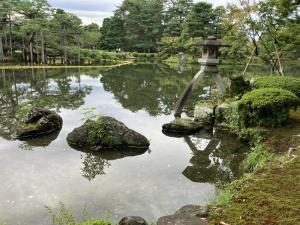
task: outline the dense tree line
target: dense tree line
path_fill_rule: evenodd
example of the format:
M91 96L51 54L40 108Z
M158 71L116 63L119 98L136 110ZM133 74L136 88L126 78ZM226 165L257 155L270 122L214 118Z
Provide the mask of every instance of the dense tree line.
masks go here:
M242 59L257 56L263 61L272 65L277 71L282 71L282 58L299 58L300 52L300 37L299 0L269 0L254 2L247 0L239 0L239 4L229 4L225 7L216 7L206 2L199 2L195 3L191 0L123 0L122 4L115 10L114 15L104 20L101 27L94 23L89 25L83 25L81 21L77 16L59 9L55 9L48 4L47 0L0 0L0 59L42 64L47 63L61 63L75 63L79 64L102 56L97 53L101 50L113 51L120 49L130 52L138 52L149 53L158 52L162 55L169 55L176 54L181 50L195 55L199 49L194 44L195 40L208 37L212 35L224 39L230 43L231 47L223 50L223 54L229 58Z

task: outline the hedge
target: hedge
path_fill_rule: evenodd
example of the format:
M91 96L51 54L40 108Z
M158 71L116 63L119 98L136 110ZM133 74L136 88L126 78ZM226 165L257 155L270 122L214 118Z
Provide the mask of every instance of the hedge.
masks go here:
M254 88L279 88L290 91L299 97L300 97L300 79L295 78L291 77L271 76L267 76L265 77L260 77L255 80L253 84Z
M300 99L296 95L289 91L281 89L275 88L260 88L252 91L244 95L240 101L239 99L237 108L240 119L240 126L244 127L259 126L269 126L273 127L282 125L287 121L289 117L289 113L290 109L295 108L300 104Z

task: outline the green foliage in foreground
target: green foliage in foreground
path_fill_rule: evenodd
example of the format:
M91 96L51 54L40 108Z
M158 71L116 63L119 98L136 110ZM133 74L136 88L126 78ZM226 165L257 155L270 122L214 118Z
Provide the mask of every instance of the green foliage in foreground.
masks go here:
M291 77L273 76L267 76L263 77L260 77L255 80L253 84L254 87L257 88L279 88L290 91L299 97L300 97L300 79L295 78Z
M232 184L226 194L233 196L230 200L230 204L220 208L222 210L217 210L211 213L210 218L210 224L220 224L221 221L228 224L250 224L254 225L265 224L299 224L300 218L299 210L300 204L300 176L298 175L300 172L300 161L299 158L288 162L278 163L269 166L262 171L263 175L254 177L245 181L240 185ZM225 199L226 196L220 199Z
M59 208L57 211L57 212L48 206L45 206L49 213L52 218L53 224L56 225L113 225L111 222L105 219L89 220L87 218L87 214L86 209L84 209L82 218L83 217L81 222L78 222L71 211L65 207L64 203L62 202L59 203Z
M272 159L274 155L271 151L271 150L266 148L261 145L257 145L251 149L243 163L244 167L244 170L247 172L253 172L262 168Z
M225 187L214 201L214 205L226 205L230 203L235 195L236 195L241 188L249 183L253 178L253 174L251 174L245 173L240 179L232 182L226 185Z
M289 91L281 89L273 88L262 88L250 92L244 95L240 101L238 101L238 113L240 118L240 124L242 127L261 126L271 126L271 127L283 125L288 119L290 109L295 108L299 105L300 101L296 95Z

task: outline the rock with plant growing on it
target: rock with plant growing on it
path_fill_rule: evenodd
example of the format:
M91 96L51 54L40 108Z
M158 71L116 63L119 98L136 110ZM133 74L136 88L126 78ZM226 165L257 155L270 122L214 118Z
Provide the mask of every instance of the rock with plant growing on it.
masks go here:
M17 130L17 136L16 134L17 139L26 140L24 139L29 139L48 134L59 131L62 127L63 122L61 117L55 112L47 109L41 108L32 108L28 114L27 119L26 117L25 122L21 127L21 128Z
M296 108L300 103L299 99L296 95L289 91L281 89L275 88L262 88L250 92L244 95L241 100L238 101L237 109L239 114L240 126L244 127L261 126L272 126L270 127L280 126L287 122L289 115L289 111Z
M126 149L135 150L144 150L148 149L150 144L146 137L135 131L128 128L121 122L111 117L105 116L101 116L95 120L87 120L81 127L75 128L72 132L68 134L67 139L68 144L75 149L89 151L94 152L98 152L104 150L122 150Z

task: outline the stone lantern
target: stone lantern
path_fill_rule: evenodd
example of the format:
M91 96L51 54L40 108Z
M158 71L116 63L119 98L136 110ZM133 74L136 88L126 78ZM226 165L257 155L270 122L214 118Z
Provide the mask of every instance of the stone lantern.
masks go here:
M190 82L181 96L175 107L175 114L174 112L175 117L180 117L183 107L193 89L195 88L198 81L202 79L204 75L208 74L212 76L216 83L219 94L222 95L226 93L226 89L221 76L220 76L218 67L217 66L220 62L218 58L219 54L219 47L230 47L221 40L219 40L215 37L212 36L200 41L194 44L197 46L203 46L202 57L197 61L200 63L201 67L200 71L198 72Z

